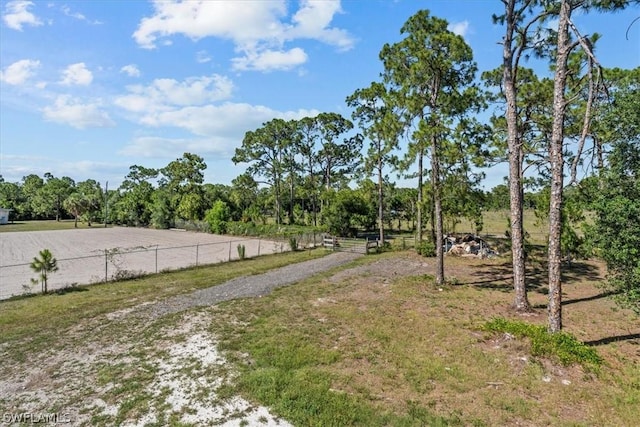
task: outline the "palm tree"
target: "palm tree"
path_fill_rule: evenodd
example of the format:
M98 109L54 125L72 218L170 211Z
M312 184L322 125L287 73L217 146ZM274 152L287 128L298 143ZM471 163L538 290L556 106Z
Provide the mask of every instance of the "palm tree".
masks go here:
M73 193L63 201L63 206L66 210L74 216L74 227L77 228L78 219L80 215L84 214L86 210L87 205L86 200L81 194L77 193Z
M30 268L35 272L39 274L38 279L32 279L33 284L40 281L42 288L42 292L43 294L47 293L47 280L49 274L58 270L57 259L53 257L52 252L48 249L44 249L39 252L39 258L35 256L33 260L30 264Z

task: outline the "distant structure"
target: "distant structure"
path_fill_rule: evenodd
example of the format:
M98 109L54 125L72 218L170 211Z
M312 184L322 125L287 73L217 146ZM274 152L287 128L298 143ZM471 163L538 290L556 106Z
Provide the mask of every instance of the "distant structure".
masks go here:
M0 224L7 224L9 221L9 215L12 210L13 209L10 209L0 208Z

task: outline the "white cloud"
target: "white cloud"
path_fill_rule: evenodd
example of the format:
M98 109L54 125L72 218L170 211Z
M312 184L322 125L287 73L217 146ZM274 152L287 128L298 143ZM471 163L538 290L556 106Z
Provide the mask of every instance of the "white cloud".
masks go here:
M72 12L70 8L66 5L63 5L61 9L65 15L79 20L87 20L87 18L82 14L78 12Z
M306 0L300 2L300 7L291 18L291 22L286 22L287 12L287 2L283 0L250 2L238 1L233 2L211 1L154 1L154 15L142 19L133 37L141 47L149 49L155 48L157 40L179 34L197 40L207 37L216 37L231 40L241 56L233 60L239 69L265 70L274 69L289 69L307 59L307 54L298 46L285 51L284 44L302 38L317 40L336 47L342 51L353 47L354 41L345 30L329 27L334 15L341 12L340 0L314 1ZM267 68L268 64L274 64L275 68ZM259 61L255 65L252 60Z
M123 165L114 164L105 162L101 162L90 160L79 160L81 161L63 162L57 167L61 170L66 172L64 173L72 177L88 177L85 179L95 179L96 176L103 177L109 174L120 174L123 168ZM100 184L104 187L104 182Z
M186 130L198 136L197 138L167 138L155 136L145 136L136 138L122 150L120 154L132 156L170 158L184 152L196 152L202 154L214 154L230 157L234 152L235 148L239 146L247 131L260 127L263 123L276 118L282 118L286 120L297 119L308 116L316 116L320 112L315 110L304 110L281 112L262 106L257 106L241 103L226 103L218 106L209 105L198 107L189 107L153 114L149 114L141 118L141 123L152 127L171 126Z
M184 2L173 0L170 1L154 1L154 16L143 18L133 36L137 43L143 48L154 48L157 38L180 34L195 40L210 36L231 39L239 43L245 43L259 40L268 37L275 37L282 33L282 26L278 19L286 14L286 4L284 0L250 2L236 1L232 2L214 1L196 1Z
M6 67L4 71L0 71L0 81L3 81L11 85L22 85L31 77L35 74L34 71L40 66L40 62L36 60L23 59L12 64Z
M91 72L86 67L85 63L77 63L68 66L63 72L63 77L60 83L64 85L88 85L93 81L93 76Z
M295 14L292 19L294 25L288 29L286 35L287 39L303 38L316 39L337 47L342 50L347 50L353 47L354 41L347 31L341 29L329 27L335 14L342 12L340 1L317 1L305 0L301 2L301 7Z
M95 161L90 160L68 161L62 160L58 157L38 156L8 155L0 154L0 172L7 182L20 182L24 176L34 174L42 176L47 172L51 173L55 176L68 176L73 178L77 183L86 179L108 178L110 183L110 188L117 187L124 173L129 167L128 162L120 164Z
M43 24L41 20L28 10L34 3L30 1L11 1L6 3L3 18L8 27L22 32L23 25L39 26Z
M128 64L130 65L123 66L120 71L127 74L128 76L133 77L139 77L141 74L140 70L139 70L135 64Z
M144 136L135 138L132 142L124 147L119 153L126 156L138 157L169 158L175 157L177 154L185 152L195 152L202 155L215 153L216 154L231 157L234 147L236 141L230 138L219 137L213 138L197 138L193 139L183 138L167 138L155 136Z
M88 23L92 25L101 25L102 23L101 21L97 20L91 20L81 13L77 12L73 12L69 6L65 5L61 8L62 11L65 15L78 20L87 22Z
M306 62L308 58L306 53L301 48L294 48L288 51L281 51L267 50L259 52L253 52L249 53L244 57L234 58L232 61L234 70L255 70L259 71L282 70L288 70L296 67Z
M196 52L196 61L199 63L206 63L211 61L212 59L208 53L207 51L203 50Z
M469 30L469 22L467 20L455 23L451 23L449 24L447 29L455 34L465 38Z
M285 119L299 119L306 116L315 116L320 112L313 110L302 110L283 112L277 111L267 107L258 105L256 106L244 103L225 103L221 105L192 106L166 111L161 111L151 114L144 115L141 119L141 123L150 126L171 126L183 129L200 136L234 137L236 141L241 141L246 131L260 127L262 123L277 117Z
M79 100L75 99L68 95L60 95L55 100L54 105L43 108L43 115L46 120L69 125L78 129L82 129L94 127L112 127L116 124L105 111L101 110L101 104L100 99L92 103L83 103Z
M42 176L46 171L43 167L38 168L38 165L45 163L46 158L39 156L10 155L4 154L0 154L0 175L8 182L20 182L23 177L33 173Z
M172 79L156 79L150 86L137 85L127 86L129 93L115 99L115 104L131 112L148 113L168 110L176 106L199 105L206 103L228 99L231 95L234 87L232 81L226 77L215 74L210 76L190 77L183 81L179 81Z

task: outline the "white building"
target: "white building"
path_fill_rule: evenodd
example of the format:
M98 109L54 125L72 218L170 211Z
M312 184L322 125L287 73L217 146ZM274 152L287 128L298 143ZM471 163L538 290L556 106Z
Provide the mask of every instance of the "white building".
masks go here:
M9 221L9 215L11 211L11 209L0 208L0 224L7 224Z

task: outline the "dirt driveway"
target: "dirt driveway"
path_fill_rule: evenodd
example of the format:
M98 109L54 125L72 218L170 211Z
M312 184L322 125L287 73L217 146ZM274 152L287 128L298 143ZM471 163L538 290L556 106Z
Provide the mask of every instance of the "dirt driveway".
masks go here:
M7 232L0 235L0 299L23 293L27 290L38 291L40 285L30 285L30 280L37 275L28 267L31 260L43 249L49 249L58 261L59 271L51 275L48 281L49 289L57 289L74 284L86 284L146 273L152 273L198 265L225 262L239 257L238 245L244 245L246 257L278 252L288 249L287 245L271 241L173 230L161 230L113 227L89 229L28 232Z
M232 299L265 295L278 288L345 264L364 255L352 253L335 252L325 257L290 265L258 275L239 277L223 284L165 300L145 303L89 319L57 334L54 345L42 351L27 350L29 357L16 359L8 355L12 353L9 343L0 344L0 425L20 425L34 421L43 423L44 417L53 416L62 424L75 426L114 425L142 427L146 425L198 425L290 427L290 423L271 414L268 408L253 404L239 396L224 396L224 386L234 381L235 373L217 346L217 338L211 329L221 321L216 315L216 303ZM30 348L27 340L10 345L14 348Z

